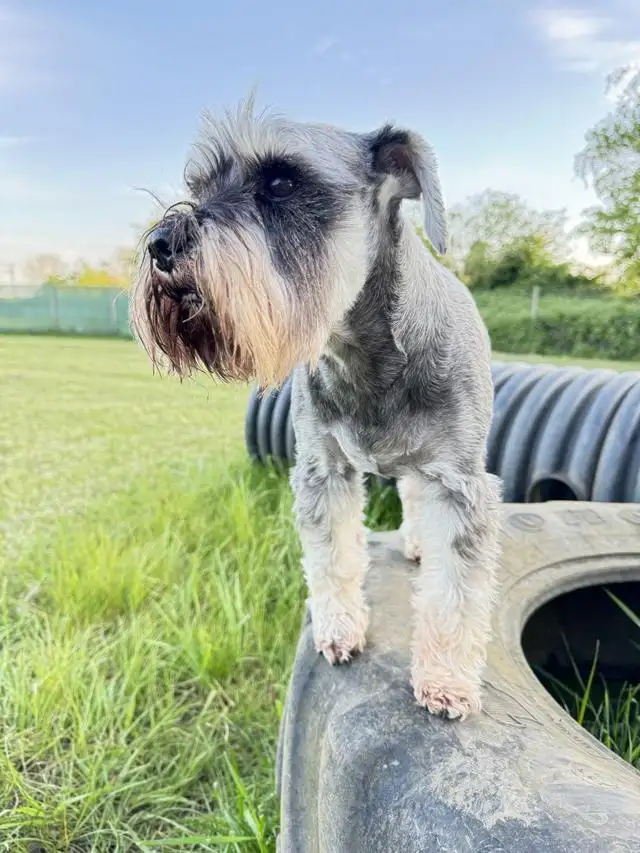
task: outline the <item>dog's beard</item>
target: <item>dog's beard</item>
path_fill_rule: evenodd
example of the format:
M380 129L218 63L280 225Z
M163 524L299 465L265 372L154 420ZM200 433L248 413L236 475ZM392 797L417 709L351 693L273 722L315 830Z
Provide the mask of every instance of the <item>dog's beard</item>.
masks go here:
M148 259L144 259L132 298L132 326L135 333L156 366L164 367L182 377L203 369L228 381L250 373L251 366L229 337L222 336L219 318L211 307L206 304L198 290L192 270L187 267L170 276L155 271Z
M136 334L156 365L164 362L168 368L182 377L203 369L225 380L257 380L263 387L278 386L301 360L316 364L328 339L330 322L322 288L308 287L303 297L274 270L262 229L243 226L240 231L207 228L193 257L180 263L171 277L154 271L148 258L144 258L132 301L132 324Z

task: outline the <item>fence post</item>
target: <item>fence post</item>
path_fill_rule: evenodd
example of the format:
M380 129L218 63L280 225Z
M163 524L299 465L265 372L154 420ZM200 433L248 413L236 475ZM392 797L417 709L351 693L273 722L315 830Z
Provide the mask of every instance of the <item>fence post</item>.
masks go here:
M58 297L57 289L54 285L50 285L50 311L52 331L60 331Z
M536 319L538 315L540 296L541 289L539 285L534 285L532 289L532 294L530 310L530 343L529 350L532 354L536 350L535 341L535 331Z
M532 289L531 311L530 315L533 322L537 318L539 305L540 293L540 285L534 285Z
M115 337L119 336L118 314L117 303L118 293L112 291L112 298L110 304L110 318L112 326L113 333Z

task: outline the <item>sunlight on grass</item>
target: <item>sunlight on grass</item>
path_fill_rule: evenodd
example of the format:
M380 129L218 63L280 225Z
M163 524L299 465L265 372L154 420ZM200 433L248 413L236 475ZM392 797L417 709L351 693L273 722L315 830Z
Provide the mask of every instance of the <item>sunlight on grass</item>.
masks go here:
M273 470L250 467L242 446L246 390L155 378L134 346L123 342L2 338L1 375L10 405L1 409L5 435L1 519L5 536L0 595L0 664L3 674L0 710L5 748L0 759L0 838L13 852L37 843L46 851L141 851L178 837L203 849L273 851L278 818L273 779L276 738L290 665L302 618L305 594L287 479ZM368 522L374 527L395 526L398 508L396 494L387 489L371 497Z
M159 473L154 481L138 484L87 514L82 523L75 519L62 521L58 535L27 552L15 568L12 596L2 598L2 645L0 657L4 683L0 703L5 748L0 764L2 802L10 804L0 814L0 838L35 840L58 851L76 840L92 850L128 850L131 844L172 833L238 835L213 801L236 802L231 796L241 778L245 780L244 804L254 812L255 851L273 843L276 817L272 773L278 717L284 697L287 673L302 617L304 596L286 481L267 471L229 471L215 463L210 468L186 467L181 475ZM65 566L70 574L69 594L65 596Z
M48 849L71 849L72 842L93 850L129 850L177 834L206 837L211 849L273 850L277 817L272 775L277 731L289 669L303 613L305 595L287 480L273 471L242 466L230 470L215 462L210 467L186 466L181 473L162 472L87 510L83 518L62 519L55 539L49 536L28 550L14 568L11 596L6 585L0 604L2 613L0 663L5 679L0 701L5 748L0 764L2 802L11 804L0 812L0 838L38 841ZM381 501L376 501L371 526L392 526Z
M0 336L0 554L7 550L15 558L27 541L62 516L81 511L90 502L107 496L159 467L220 456L228 460L244 458L243 424L248 388L215 384L203 377L182 384L172 377L154 376L146 356L129 341L17 336Z

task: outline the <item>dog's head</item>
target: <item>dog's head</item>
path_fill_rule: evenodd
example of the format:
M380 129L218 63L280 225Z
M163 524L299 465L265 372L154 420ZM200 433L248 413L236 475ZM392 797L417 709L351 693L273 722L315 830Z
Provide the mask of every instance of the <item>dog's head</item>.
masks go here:
M368 275L385 228L393 226L401 200L423 198L425 232L438 251L444 251L445 231L443 205L433 152L417 134L388 125L370 134L352 133L328 126L292 122L280 117L255 115L250 101L233 115L206 120L196 159L188 165L185 177L190 199L169 210L147 237L132 300L132 328L155 362L160 359L181 376L202 368L224 379L257 379L265 385L280 383L299 361L317 361L333 330L353 304Z

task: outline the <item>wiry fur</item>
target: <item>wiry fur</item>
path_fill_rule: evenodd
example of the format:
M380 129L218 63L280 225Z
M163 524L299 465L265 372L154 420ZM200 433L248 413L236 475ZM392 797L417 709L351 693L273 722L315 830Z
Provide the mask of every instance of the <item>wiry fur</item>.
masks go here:
M254 113L251 104L220 120L207 119L198 157L186 174L192 197L185 212L171 212L163 223L174 249L170 274L145 258L134 294L133 327L154 358L160 352L181 376L200 366L225 379L256 378L264 384L276 384L294 370L292 405L298 454L291 478L316 645L331 663L346 661L365 646L368 612L362 589L369 561L363 522L365 471L398 478L404 513L403 528L407 557L422 561L414 599L415 624L412 677L416 699L431 711L458 718L480 708L480 686L489 634L498 548L497 511L500 484L485 471L485 448L493 408L489 338L467 288L428 252L400 207L402 199L423 197L425 232L437 250L445 247L444 210L433 151L417 134L388 125L365 135ZM295 192L283 201L267 196L272 174L292 175Z

